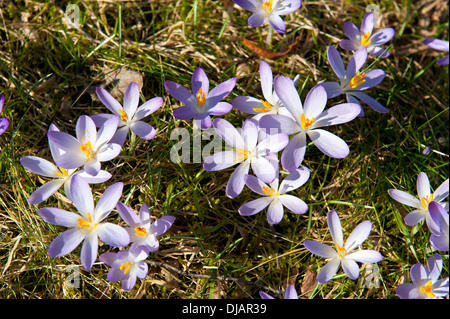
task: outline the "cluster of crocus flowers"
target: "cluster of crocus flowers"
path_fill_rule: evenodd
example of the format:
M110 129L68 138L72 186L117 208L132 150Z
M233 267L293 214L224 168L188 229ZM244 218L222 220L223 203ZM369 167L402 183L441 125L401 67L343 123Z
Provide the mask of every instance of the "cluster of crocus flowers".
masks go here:
M383 57L389 56L389 52L379 46L391 40L395 34L395 30L392 28L385 28L373 33L374 24L375 24L373 12L367 12L362 20L360 29L351 21L347 21L344 25L345 32L349 39L345 39L340 42L341 47L346 50L356 51L362 48L366 48L368 53L376 56Z
M328 61L339 80L340 83L336 82L324 82L320 84L326 89L328 98L336 97L342 94L345 94L348 102L361 105L359 100L363 101L374 110L381 113L386 113L390 111L376 100L362 91L369 89L379 84L385 78L385 72L380 69L376 69L360 72L367 59L367 49L365 48L360 49L355 52L350 59L350 60L346 69L341 56L335 47L329 45L327 52ZM361 106L360 116L364 116L364 112Z
M360 269L357 262L364 263L376 263L381 261L383 257L378 251L372 250L356 250L369 236L372 226L371 221L365 221L359 224L352 232L344 243L342 228L339 218L336 212L333 210L327 214L327 222L334 244L335 248L318 241L310 240L303 241L305 248L315 255L329 259L328 263L319 271L316 280L318 283L323 284L331 280L341 266L348 277L355 281L359 276Z
M9 126L9 120L6 118L2 118L4 117L0 118L0 135L2 135L6 130ZM4 104L5 99L3 94L1 94L0 97L0 114L3 110Z
M441 299L449 295L449 278L439 279L443 268L443 262L441 256L437 253L429 257L425 266L419 263L413 265L410 270L410 276L413 283L404 283L399 285L396 290L397 295L402 299Z
M444 51L442 52L449 52L449 41L439 40L441 39L430 38L424 39L424 43L429 47L435 50ZM447 53L447 55L439 59L436 63L436 64L441 65L448 65L449 63L449 56Z
M184 104L174 110L173 114L177 119L186 120L195 119L195 123L202 129L207 129L211 127L211 116L217 116L226 114L233 108L230 103L222 101L233 89L236 83L235 77L221 83L211 90L209 90L209 80L203 68L197 67L194 71L191 79L192 93L181 85L172 81L165 81L164 86L168 93L174 98Z
M285 33L286 27L283 20L280 16L288 14L293 12L300 8L301 4L301 0L233 0L237 5L254 13L248 18L248 24L252 27L258 27L268 22L273 29L279 33Z
M139 87L135 82L131 82L128 86L124 94L123 102L123 106L109 93L104 89L99 86L96 90L97 95L100 100L113 114L97 114L90 116L97 127L101 127L105 122L115 116L119 116L119 120L116 132L109 142L123 145L127 137L129 131L146 140L151 139L156 135L156 130L149 124L143 121L142 120L160 108L163 102L162 97L156 97L147 101L139 107Z

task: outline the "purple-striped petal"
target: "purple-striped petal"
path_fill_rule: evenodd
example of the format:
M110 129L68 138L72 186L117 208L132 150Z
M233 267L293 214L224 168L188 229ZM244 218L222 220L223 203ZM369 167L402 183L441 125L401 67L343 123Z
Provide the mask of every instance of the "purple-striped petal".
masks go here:
M139 223L139 218L138 216L131 208L119 201L116 205L117 210L122 219L132 228L136 227Z
M249 165L248 161L245 161L238 166L231 176L227 184L226 189L226 193L228 197L233 198L234 198L239 195L242 191L245 185L244 175L248 174L249 169Z
M283 115L275 114L263 115L259 120L259 127L270 131L268 132L272 134L277 133L283 133L288 135L295 134L301 130L300 124L299 126L293 119Z
M349 21L348 21L344 23L344 29L346 34L353 43L353 40L359 40L360 34L360 32L358 28L353 22Z
M57 192L60 187L65 183L62 179L57 179L55 180L49 181L45 183L33 192L28 199L28 203L33 204L38 204L44 201L50 197L52 195Z
M269 16L269 20L268 18L270 24L274 29L276 31L279 33L285 33L286 29L285 23L284 22L282 18L278 15L273 14Z
M298 299L298 295L296 289L295 291L295 287L293 285L289 285L286 290L285 295L285 299Z
M10 123L8 119L6 118L0 118L0 135L2 135L7 129L8 128Z
M180 120L189 120L197 116L198 114L194 107L193 107L189 105L183 105L185 106L181 106L175 109L173 112L174 117Z
M333 278L333 277L337 272L341 263L339 258L333 258L320 270L316 278L316 281L321 284L324 284Z
M219 84L208 93L207 102L205 103L207 103L214 106L215 105L229 95L234 88L236 83L237 78L233 77Z
M361 245L368 237L370 233L372 227L372 223L369 221L364 221L356 226L354 230L351 233L345 243L344 248L349 252L355 249Z
M251 163L251 167L256 176L264 182L269 183L273 182L276 177L276 173L277 173L275 169L268 160L264 157L259 157L255 158L252 158Z
M81 115L77 121L76 126L76 136L77 140L85 144L88 140L93 146L96 144L98 135L100 135L101 134L97 134L97 130L95 124L92 119L88 116L84 115ZM115 132L115 130L117 126L117 122L113 128ZM111 119L107 120L110 121ZM115 118L117 117L112 117ZM117 121L118 123L118 118Z
M242 112L252 114L256 114L260 113L254 110L255 109L265 108L261 100L255 98L250 96L238 96L231 101L232 106Z
M352 79L362 67L365 63L367 59L368 53L366 48L361 48L356 51L352 56L349 61L346 71L346 78L348 79Z
M396 293L399 298L402 299L419 299L419 293L415 285L410 283L403 283L405 284L400 284L396 289Z
M117 182L106 189L100 198L97 203L94 211L95 215L95 218L98 222L106 218L109 213L115 208L119 200L122 195L123 187L123 182Z
M371 43L371 45L376 46L383 44L391 40L395 34L395 30L392 28L387 28L380 30L375 33L370 37Z
M256 199L246 203L241 206L238 210L239 214L243 216L250 216L255 214L261 211L267 207L272 201L272 197L262 197L257 199Z
M48 249L48 253L50 257L58 257L63 256L73 251L83 240L86 236L86 233L82 232L76 228L72 228L57 236L51 243Z
M263 95L267 102L272 100L273 90L273 74L271 69L268 63L264 61L260 61L259 69L260 75L261 87Z
M130 130L135 134L141 138L147 140L151 139L155 137L157 132L156 131L151 125L142 121L136 121L130 126Z
M376 46L370 46L369 45L368 50L369 53L378 57L387 57L391 54L387 51L387 49Z
M293 137L283 151L281 158L282 167L289 172L294 170L298 168L301 164L303 160L305 154L306 148L306 133L299 133Z
M308 210L308 206L304 201L299 198L292 195L288 195L286 194L284 195L280 195L278 198L284 207L285 207L291 211L296 214L303 214L307 212Z
M320 129L315 129L307 132L308 135L316 147L318 148L326 155L333 158L343 158L347 157L350 151L346 142L339 137L327 131Z
M163 234L168 231L169 228L171 227L175 220L175 216L163 216L157 220L152 224L150 228L155 236L159 236Z
M335 47L333 46L329 46L327 50L327 55L328 61L330 64L333 70L339 79L341 79L345 77L345 67L342 59L339 53ZM328 91L327 89L327 93L328 95ZM331 98L331 96L328 97Z
M345 273L350 279L355 280L359 277L359 273L360 269L358 265L354 260L344 258L342 259L341 260L341 264L343 269Z
M118 116L114 116L104 122L104 124L100 127L96 136L95 142L95 144L93 140L90 140L92 145L98 147L105 144L109 142L114 135L117 130L118 122L119 124L120 119ZM95 125L91 119L92 125L95 129ZM85 140L80 140L83 141Z

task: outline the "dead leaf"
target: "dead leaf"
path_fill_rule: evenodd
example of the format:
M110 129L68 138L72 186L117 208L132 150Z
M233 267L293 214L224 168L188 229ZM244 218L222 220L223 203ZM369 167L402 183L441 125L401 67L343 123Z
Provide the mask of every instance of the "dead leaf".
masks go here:
M121 99L123 96L129 84L133 82L137 83L140 91L143 85L143 76L139 71L129 70L125 68L122 68L114 70L108 69L104 71L107 74L104 81L103 87L110 85L112 86L112 90L108 90L111 95L116 98Z
M307 269L301 288L301 294L306 296L307 297L309 296L316 284L316 273L312 271L309 269Z

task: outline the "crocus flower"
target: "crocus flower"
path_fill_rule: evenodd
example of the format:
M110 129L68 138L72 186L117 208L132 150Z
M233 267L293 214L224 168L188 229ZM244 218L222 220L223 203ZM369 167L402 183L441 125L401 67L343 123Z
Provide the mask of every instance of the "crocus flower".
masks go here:
M236 77L230 79L218 85L209 92L209 80L205 72L202 68L198 67L194 71L191 81L192 89L192 93L177 83L170 81L164 81L165 88L171 96L185 104L175 109L173 114L177 119L186 120L195 119L199 128L203 129L207 129L211 127L211 115L223 115L227 113L232 109L232 104L225 102L221 102L233 89L236 83Z
M237 5L254 13L248 18L248 24L252 27L258 27L268 22L278 33L284 33L286 29L284 22L280 16L291 13L301 7L301 0L266 0L268 1L260 0L233 0Z
M95 206L91 190L89 185L81 176L75 175L72 179L70 190L73 203L79 212L77 213L70 212L62 209L50 207L42 208L38 210L38 214L47 222L54 225L68 227L69 229L56 237L49 246L48 253L51 257L58 257L63 256L71 252L83 241L80 258L83 267L89 271L97 257L98 247L98 238L110 246L119 247L127 246L131 240L126 230L118 225L107 222L102 222L109 214L116 205L122 194L123 183L116 183L110 186L103 194Z
M356 51L362 48L366 48L369 54L381 57L385 57L389 56L389 52L379 46L391 40L395 34L395 30L392 28L388 28L382 29L373 34L372 33L374 25L374 14L370 12L363 17L360 30L355 24L348 20L344 25L345 32L349 39L345 39L340 42L340 45L343 49L348 50Z
M446 41L432 38L428 38L424 40L424 43L431 48L436 50L443 51L448 53L449 51L449 41ZM437 61L436 64L441 65L445 65L449 64L449 55L447 55Z
M135 248L131 248L128 250L122 250L116 253L114 252L105 252L99 257L102 262L112 267L109 271L107 277L107 281L114 282L122 280L122 286L123 290L128 291L132 289L136 282L136 278L144 279L148 273L148 264L144 261L148 258L148 253L144 247L139 247Z
M240 194L245 184L245 175L248 174L250 166L256 176L265 182L270 183L276 178L276 172L274 168L266 158L267 155L273 152L278 152L286 146L289 140L287 135L283 134L276 134L270 135L259 129L257 122L251 118L244 121L242 128L239 132L234 126L224 119L216 118L213 122L213 126L217 134L233 149L212 154L204 160L203 168L208 171L216 171L225 169L237 164L239 164L231 176L226 187L226 193L228 197L233 198Z
M310 178L310 171L305 167L294 170L279 184L278 171L278 161L275 154L267 157L274 167L276 171L276 179L268 185L258 178L251 175L245 175L245 184L253 191L263 197L251 201L241 206L238 211L243 216L250 216L259 212L269 206L267 213L267 219L270 224L276 224L280 222L284 214L284 206L296 214L303 214L308 211L308 206L304 201L297 197L285 193L295 190L302 185ZM270 157L275 157L274 161Z
M449 295L449 281L448 277L444 279L439 279L443 266L443 262L441 256L436 253L428 259L425 267L419 263L413 265L410 270L410 276L413 283L405 283L398 286L395 293L402 299L441 299Z
M388 190L389 195L395 200L405 205L417 208L411 212L403 219L408 226L413 226L425 219L429 228L435 226L428 209L429 204L433 201L440 203L449 195L449 179L445 180L435 191L434 193L431 193L429 180L427 174L422 172L418 175L417 182L417 187L418 197L413 196L406 192L395 189ZM448 202L443 202L441 205L448 208Z
M284 299L298 299L298 295L293 285L289 285L287 286L285 294ZM259 294L262 299L273 299L275 298L262 291L259 291Z
M9 125L9 120L6 118L0 118L0 135L1 135L5 132ZM5 99L3 94L1 94L0 97L0 113L2 112L4 105L4 101Z
M31 204L38 204L44 201L57 192L60 187L64 185L65 194L70 200L70 184L72 177L76 174L82 177L86 181L91 184L102 183L110 178L111 174L101 169L98 174L94 176L90 175L83 170L71 169L66 169L58 167L48 160L34 156L23 156L20 160L22 166L33 173L53 179L50 181L46 182L30 195L27 201ZM56 145L49 139L49 145L52 157L54 161L62 155L64 151ZM52 123L49 128L49 132L60 130Z
M163 216L151 224L149 207L144 202L139 211L139 217L131 208L120 202L118 202L116 207L121 217L130 227L125 228L129 234L132 244L130 249L140 246L142 246L150 252L154 252L158 250L159 244L157 237L165 233L172 225L176 218L172 216Z
M260 75L262 92L265 100L249 96L239 96L233 99L231 103L235 108L242 112L252 114L256 114L252 119L259 120L263 115L272 114L279 114L291 117L290 113L282 103L273 89L273 77L271 68L266 62L262 61L260 63Z
M343 234L340 221L336 212L333 210L328 213L327 220L328 226L335 245L336 249L317 241L306 240L303 245L312 253L321 257L329 258L328 263L322 268L317 276L316 281L321 284L328 282L336 274L341 264L345 273L350 279L355 280L359 277L359 267L356 262L367 263L376 263L381 261L383 257L378 251L372 250L359 250L352 252L362 244L368 238L372 225L370 221L365 221L359 224L352 232L344 245Z
M361 73L360 70L367 60L367 50L363 48L355 52L350 59L347 69L344 66L343 61L339 53L335 47L329 45L327 52L328 60L334 72L339 79L340 83L336 82L324 82L320 84L326 89L328 98L332 98L340 95L345 94L348 102L360 105L359 100L363 101L376 111L382 113L386 113L390 111L376 100L365 93L361 92L379 84L385 78L385 72L380 69L376 69ZM361 106L361 111L360 116L364 116L364 112Z
M123 145L129 131L146 140L152 139L156 134L156 130L149 124L141 120L159 109L163 103L163 99L160 97L156 97L149 100L142 105L138 107L139 103L139 88L137 84L133 82L128 85L128 86L124 94L123 106L103 88L97 87L96 92L99 99L113 114L100 114L92 115L91 118L97 127L101 127L105 121L116 115L120 118L117 131L109 142Z
M101 162L108 161L118 156L121 151L121 145L114 143L108 143L116 131L119 120L119 116L114 116L104 122L97 133L94 121L86 115L81 115L77 121L76 128L76 138L64 132L56 131L52 131L48 133L48 138L66 152L55 160L57 165L65 169L74 169L82 166L87 173L95 176L100 170L101 166Z
M345 141L333 134L320 128L324 127L348 122L355 118L360 112L360 106L353 103L346 103L334 106L324 111L327 101L327 94L323 86L318 85L311 89L306 98L304 108L301 101L292 79L282 76L277 76L274 80L275 91L280 99L293 116L293 119L282 115L264 115L259 121L260 128L277 130L282 133L290 135L295 134L282 153L281 160L282 165L285 170L291 171L299 167L303 160L306 149L306 134L310 137L313 143L325 154L334 158L345 158L349 153L349 149Z
M438 203L432 201L429 205L429 211L431 219L435 222L431 225L430 230L433 233L430 237L430 243L432 247L438 250L445 251L449 252L449 215L443 207Z

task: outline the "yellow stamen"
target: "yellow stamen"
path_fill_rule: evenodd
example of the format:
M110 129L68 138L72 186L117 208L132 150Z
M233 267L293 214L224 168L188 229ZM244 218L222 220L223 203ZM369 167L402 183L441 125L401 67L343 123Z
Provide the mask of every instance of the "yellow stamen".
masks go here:
M141 227L135 227L134 230L135 230L135 234L136 236L140 236L141 237L146 235L147 233L146 229Z
M234 161L237 162L237 161L241 161L246 159L250 156L250 152L246 150L242 149L237 149L237 153L238 153Z
M121 119L123 122L127 122L128 120L128 116L126 112L122 110L119 110L119 111L121 115Z
M369 40L368 42L368 40L370 36L370 32L366 32L368 33L365 33L363 37L361 39L361 45L363 46L367 46L373 41Z
M272 10L272 8L273 0L269 0L263 3L263 7L269 14Z
M268 186L263 186L262 188L264 193L269 196L278 196L279 194L275 189L267 187Z
M68 176L68 171L65 169L60 167L59 166L57 171L55 171L56 175L61 176L59 177L64 178Z
M202 89L203 88L200 88L197 93L197 101L198 105L202 107L204 104L206 100L206 96Z
M91 230L95 229L97 226L97 224L93 225L93 226L91 225L92 221L90 213L87 213L88 219L89 220L87 220L83 218L79 218L77 219L78 223L78 226L81 228L87 228L91 227L90 231Z
M340 246L336 244L335 246L336 246L338 252L338 256L341 257L343 257L347 255L347 252L345 248L341 247Z
M350 81L348 85L349 87L353 89L356 88L362 84L366 81L364 78L366 74L365 73L364 71L362 74L359 71Z
M314 117L311 119L307 119L303 113L302 112L301 119L301 127L304 129L306 129L312 125L314 121Z
M428 206L431 201L433 201L433 194L431 194L421 198L420 200L425 209L428 209Z
M91 144L89 140L87 143L83 144L80 146L80 150L83 151L86 155L88 161L95 157L94 156Z
M262 102L263 106L263 108L253 108L253 111L258 112L259 112L263 113L268 111L272 109L272 105L266 101L262 100L259 100Z
M432 292L432 282L430 281L428 281L425 286L426 287L420 287L420 291L425 294L432 298L436 298L436 297Z
M132 265L132 263L128 261L129 262L127 262L123 264L119 267L120 270L124 270L124 274L128 274L127 273L130 269Z

